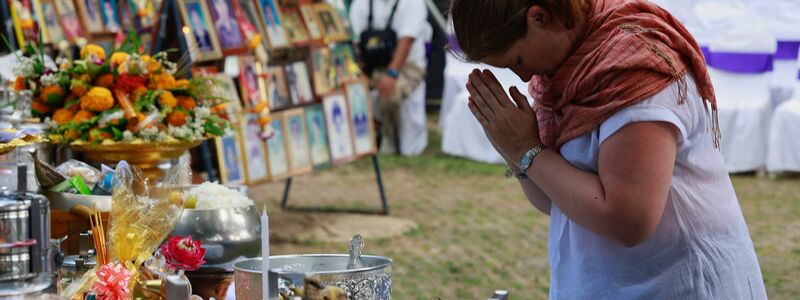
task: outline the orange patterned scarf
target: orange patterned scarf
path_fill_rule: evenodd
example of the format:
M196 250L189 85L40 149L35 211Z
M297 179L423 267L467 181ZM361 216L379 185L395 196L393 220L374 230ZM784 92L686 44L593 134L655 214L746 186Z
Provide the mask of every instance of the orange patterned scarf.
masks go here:
M565 142L589 132L620 110L644 100L662 90L676 80L681 83L679 104L685 102L687 85L683 80L686 71L691 72L699 90L700 96L712 106L715 147L719 142L719 133L716 118L716 102L713 89L700 48L688 31L670 14L652 3L642 0L595 0L594 9L585 26L585 30L576 49L551 77L535 76L531 80L530 91L535 101L534 108L538 118L541 137L545 144L553 149L559 149Z

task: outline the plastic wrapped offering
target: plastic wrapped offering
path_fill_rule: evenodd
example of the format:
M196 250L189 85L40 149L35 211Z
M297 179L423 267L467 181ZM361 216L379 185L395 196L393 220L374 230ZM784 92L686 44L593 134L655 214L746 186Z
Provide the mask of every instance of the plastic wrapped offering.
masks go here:
M89 186L93 186L101 180L101 175L100 171L88 164L77 160L68 160L57 167L56 170L65 175L71 177L80 176Z

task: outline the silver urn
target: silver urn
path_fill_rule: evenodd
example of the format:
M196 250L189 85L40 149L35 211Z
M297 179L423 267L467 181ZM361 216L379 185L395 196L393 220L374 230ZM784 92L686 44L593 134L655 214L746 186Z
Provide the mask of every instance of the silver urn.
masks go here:
M392 260L386 257L366 255L361 255L359 267L354 269L347 269L349 256L345 254L311 254L301 255L270 256L270 267L269 276L270 294L269 299L276 299L280 288L288 286L303 287L305 275L318 275L323 286L335 285L343 289L349 299L358 300L391 300L391 276ZM236 299L244 300L255 299L262 299L261 281L262 277L261 264L261 258L256 258L239 262L234 265L235 271L234 276Z

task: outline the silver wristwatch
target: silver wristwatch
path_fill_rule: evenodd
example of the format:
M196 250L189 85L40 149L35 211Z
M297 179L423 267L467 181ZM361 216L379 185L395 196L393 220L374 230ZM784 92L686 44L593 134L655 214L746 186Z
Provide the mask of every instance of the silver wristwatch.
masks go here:
M519 179L524 179L528 178L526 174L527 169L529 169L531 165L534 158L543 151L547 147L543 144L539 144L526 152L520 159L520 168L521 172L518 174L513 174L513 172L509 167L506 172L506 177L513 175Z

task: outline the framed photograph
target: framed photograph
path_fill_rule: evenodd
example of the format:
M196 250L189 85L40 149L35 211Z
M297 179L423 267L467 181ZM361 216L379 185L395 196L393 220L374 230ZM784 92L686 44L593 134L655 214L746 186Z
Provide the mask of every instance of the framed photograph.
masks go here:
M48 43L50 42L45 21L44 21L41 2L38 0L10 0L9 3L11 5L10 10L11 17L15 33L17 40L17 44L22 48L25 44L26 40L34 39L38 39L38 35L36 32L36 27L39 26L43 42Z
M371 100L370 98L369 83L364 79L359 81L354 81L345 85L345 91L349 106L349 118L351 125L351 131L354 142L354 149L355 155L359 157L376 153L377 151L377 144L374 125L373 121Z
M106 33L105 29L99 0L75 0L78 9L79 17L84 23L84 27L89 34L93 34ZM62 1L70 1L68 0L59 0Z
M225 110L229 116L234 117L236 116L243 110L240 98L238 93L238 89L234 82L232 78L226 74L222 73L219 73L211 75L207 75L207 77L211 77L216 79L222 82L221 90L221 94L229 101L225 103Z
M81 19L79 17L78 12L73 1L71 0L53 0L60 25L66 39L71 42L75 42L79 38L84 36L84 30L81 23Z
M42 0L41 4L43 16L43 20L46 25L47 30L50 42L56 44L63 40L65 40L65 36L60 23L56 9L54 0Z
M101 5L101 14L104 26L105 31L110 32L118 32L122 30L122 25L118 6L116 0L99 0Z
M241 95L246 108L253 109L263 102L267 102L266 87L266 83L263 77L263 65L255 59L255 57L249 56L240 58L239 79Z
M282 66L273 66L267 68L267 72L268 76L267 81L267 98L269 102L269 107L274 110L289 107L291 103L290 95L286 81L286 77L284 69Z
M215 139L216 145L218 162L220 171L220 179L223 184L240 184L245 183L245 168L243 162L240 158L242 157L242 152L240 146L238 134L231 134L225 136L219 137Z
M329 4L324 2L315 4L313 6L316 16L323 34L326 39L330 41L345 41L349 38L349 34L344 26L337 10Z
M280 114L273 115L273 120L271 124L274 132L273 136L267 139L267 147L269 166L269 172L271 175L272 180L276 180L288 177L290 174L287 151L285 132L282 122L282 115Z
M333 48L331 60L335 75L334 81L338 87L342 82L357 80L360 72L355 60L355 55L352 46L348 44L338 44Z
M248 23L253 26L256 31L259 35L262 43L267 46L267 37L263 22L260 16L259 11L259 6L252 0L233 0L238 7L235 12L238 20L242 24Z
M210 12L211 18L219 38L219 43L224 55L240 53L247 51L247 43L241 31L234 12L234 8L232 4L232 0L207 0L207 4Z
M244 153L244 157L247 182L249 184L267 181L269 178L266 147L261 135L261 127L257 114L246 114L242 116L241 124L242 148Z
M282 22L282 18L275 0L259 0L259 6L262 18L264 22L268 42L271 48L275 49L288 47L290 44Z
M327 46L317 47L311 49L312 75L314 90L319 97L331 92L336 85L336 82L332 80L334 76L331 76L331 53Z
M219 73L218 68L215 66L202 66L200 67L190 67L190 71L193 76L216 76L217 73Z
M328 139L330 148L332 164L340 164L355 159L353 144L353 140L350 127L348 107L346 98L344 94L340 92L336 92L328 95L323 98L323 106L326 119L326 123L328 130Z
M135 17L139 22L140 28L151 28L155 25L157 17L161 8L161 0L157 3L153 0L127 0L131 9L131 12L133 12Z
M209 11L204 1L200 0L178 0L178 4L184 25L189 27L190 31L184 31L185 36L189 49L194 61L201 61L217 59L222 57L221 49L216 34L215 29L211 22Z
M314 169L322 169L330 166L330 155L328 145L325 117L321 105L313 105L315 106L306 107L305 110L306 125L308 129L309 143L311 161Z
M319 22L312 6L308 4L306 5L301 5L299 9L300 10L300 14L306 26L309 36L311 40L322 40L324 36L323 36Z
M314 102L314 96L310 81L310 77L305 62L300 61L286 65L285 70L286 79L291 100L294 105L298 105Z
M308 133L304 116L304 112L302 108L298 108L287 111L283 113L283 119L286 136L286 141L288 152L289 169L293 175L297 175L311 172L312 166L310 156Z
M308 33L297 9L285 9L282 14L284 23L284 27L290 42L297 45L307 44L310 40Z

